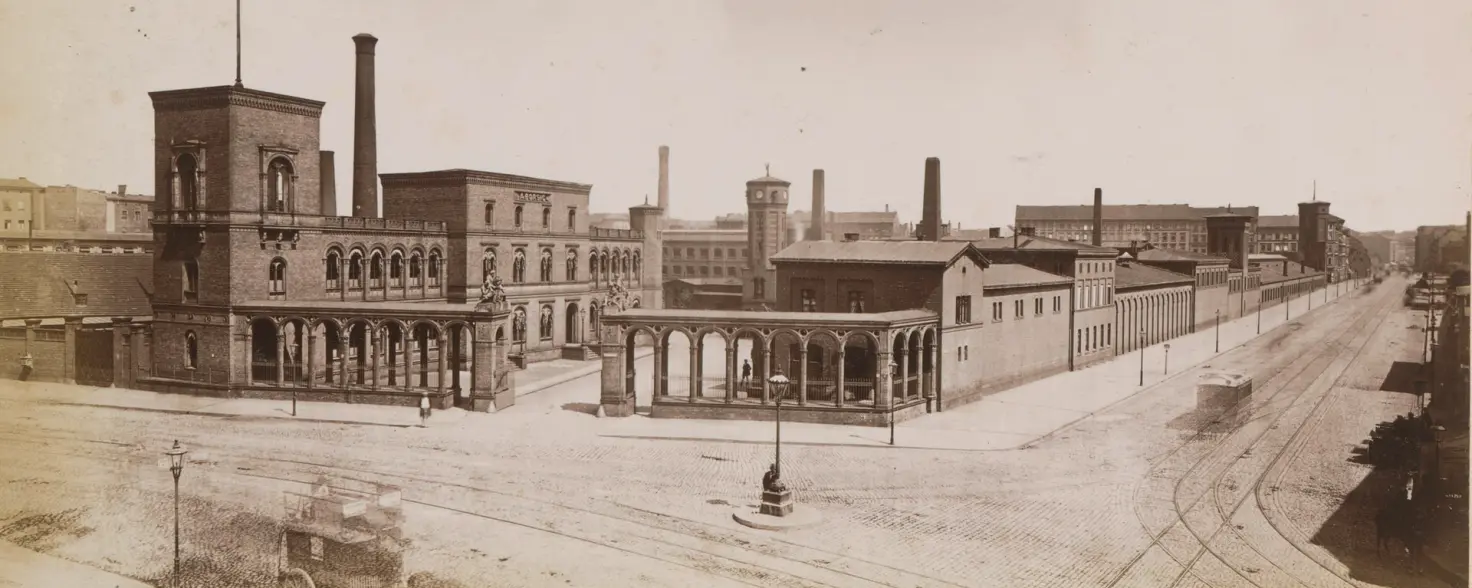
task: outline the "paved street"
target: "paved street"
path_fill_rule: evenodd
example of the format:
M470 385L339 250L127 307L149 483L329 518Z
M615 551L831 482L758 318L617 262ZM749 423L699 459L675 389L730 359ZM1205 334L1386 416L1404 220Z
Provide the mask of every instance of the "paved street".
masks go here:
M303 422L250 414L219 417L40 403L38 394L14 389L0 392L0 540L145 582L164 583L172 571L172 481L158 458L175 437L193 451L180 483L185 586L260 586L272 582L283 490L299 491L320 473L391 482L406 488L409 572L426 571L454 586L1440 586L1435 577L1409 574L1403 557L1375 558L1370 506L1387 481L1370 467L1349 460L1375 423L1412 409L1414 396L1380 389L1393 364L1419 353L1418 316L1400 307L1401 282L1393 279L1371 291L1351 292L1331 304L1295 305L1292 322L1264 315L1264 335L1216 356L1205 344L1174 343L1170 375L1147 354L1148 388L1139 390L1136 355L1027 388L1062 395L1073 385L1087 390L1089 408L1064 410L1056 398L1035 398L1050 416L1025 434L988 436L986 423L1002 405L983 403L901 424L899 433L999 439L984 451L881 447L877 430L842 429L859 441L834 443L832 431L810 429L811 443L783 447L784 473L802 505L821 510L825 523L811 529L781 533L754 532L730 520L733 507L752 504L773 448L759 440L771 424L737 423L716 439L688 421L666 429L646 418L596 420L597 378L583 377L519 398L516 408L497 414L473 414L430 428ZM1257 380L1251 402L1228 415L1195 409L1196 375L1218 368L1246 372ZM1256 333L1251 316L1222 329L1233 338ZM609 426L636 435L642 421L658 439L609 436ZM1015 410L1027 397L1008 396Z

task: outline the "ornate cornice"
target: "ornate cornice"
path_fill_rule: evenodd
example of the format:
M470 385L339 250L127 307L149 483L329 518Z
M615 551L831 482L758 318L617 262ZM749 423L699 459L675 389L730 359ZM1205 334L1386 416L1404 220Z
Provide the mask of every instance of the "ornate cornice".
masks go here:
M266 110L316 118L320 118L325 102L232 86L210 87L154 92L149 93L156 111L182 111L219 108L234 106Z

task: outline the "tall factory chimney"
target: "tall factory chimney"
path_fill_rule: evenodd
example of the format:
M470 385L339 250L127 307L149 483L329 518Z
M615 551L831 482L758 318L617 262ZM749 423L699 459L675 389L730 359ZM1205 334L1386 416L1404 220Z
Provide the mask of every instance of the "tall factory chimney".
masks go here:
M1093 216L1092 235L1091 244L1095 246L1102 246L1103 213L1102 208L1102 188L1094 188Z
M669 213L669 146L660 146L658 151L659 155L658 200L658 206L665 211L667 217Z
M824 169L813 169L811 226L809 240L826 240L826 234L827 214L825 204L825 180Z
M379 216L376 135L375 55L376 37L365 33L352 37L356 47L356 73L353 184L353 216L375 218Z
M919 240L932 241L939 241L941 237L941 211L940 160L936 157L929 157L925 161L924 194L921 225L917 236Z
M320 214L324 216L337 216L335 181L335 153L331 151L319 151L320 182Z

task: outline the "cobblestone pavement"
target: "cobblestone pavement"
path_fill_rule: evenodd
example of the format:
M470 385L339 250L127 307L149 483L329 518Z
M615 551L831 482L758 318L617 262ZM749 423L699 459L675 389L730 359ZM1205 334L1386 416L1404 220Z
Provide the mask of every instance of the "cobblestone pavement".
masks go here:
M1330 410L1351 410L1332 385L1350 364L1385 355L1384 332L1398 302L1394 280L1374 292L1349 296L1205 365L1188 370L1023 450L975 452L808 446L784 447L784 475L804 506L821 510L825 523L811 529L775 534L749 530L730 520L733 509L752 504L772 449L769 445L604 438L579 429L590 416L550 406L532 417L441 429L400 429L158 414L0 401L0 540L16 521L29 521L37 550L148 581L166 580L171 568L171 480L156 464L163 448L176 437L195 451L181 483L186 586L258 586L275 574L274 522L281 517L281 495L322 473L400 483L409 502L407 570L426 570L464 586L871 586L1127 586L1344 585L1340 571L1320 565L1302 534L1279 535L1256 507L1254 488L1287 461L1296 476L1327 459L1343 461L1347 447L1304 442L1340 431ZM1254 374L1258 388L1250 408L1231 415L1202 414L1194 407L1195 374L1220 367ZM1280 496L1298 529L1318 529L1327 515L1320 507L1291 506Z

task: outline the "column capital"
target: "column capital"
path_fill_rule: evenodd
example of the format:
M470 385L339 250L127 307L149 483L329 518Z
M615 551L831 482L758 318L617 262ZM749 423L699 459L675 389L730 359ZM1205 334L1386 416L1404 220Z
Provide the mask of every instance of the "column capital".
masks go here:
M40 326L42 322L42 319L36 318L30 318L24 320L26 327L32 328Z

